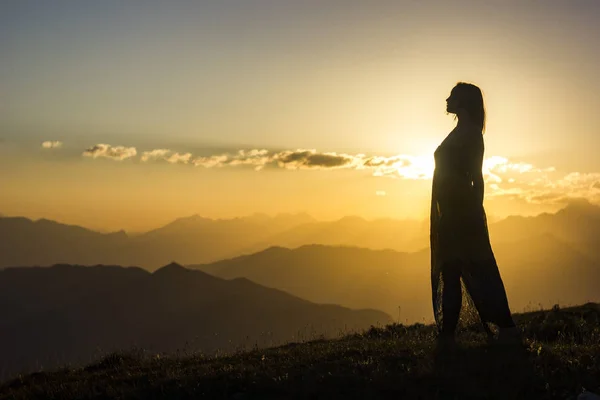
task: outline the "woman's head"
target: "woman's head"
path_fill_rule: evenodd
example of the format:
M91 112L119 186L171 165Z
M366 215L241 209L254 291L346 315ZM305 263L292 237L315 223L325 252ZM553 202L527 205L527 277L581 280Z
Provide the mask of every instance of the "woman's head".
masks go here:
M466 115L483 132L485 129L485 122L486 118L483 97L480 88L472 84L463 82L459 82L452 90L450 96L446 99L447 103L447 112L452 113L457 115L459 119Z

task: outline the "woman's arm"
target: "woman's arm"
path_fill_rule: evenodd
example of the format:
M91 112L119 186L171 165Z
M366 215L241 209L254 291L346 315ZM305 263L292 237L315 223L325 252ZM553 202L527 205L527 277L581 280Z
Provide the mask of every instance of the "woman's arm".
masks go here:
M474 191L479 204L483 204L484 194L484 182L481 170L480 168L478 175L477 172L473 177L473 189Z
M484 196L484 181L482 173L482 168L484 149L483 140L482 136L477 142L477 144L472 155L471 169L470 173L472 178L473 185L473 189L478 202L478 204L483 204Z

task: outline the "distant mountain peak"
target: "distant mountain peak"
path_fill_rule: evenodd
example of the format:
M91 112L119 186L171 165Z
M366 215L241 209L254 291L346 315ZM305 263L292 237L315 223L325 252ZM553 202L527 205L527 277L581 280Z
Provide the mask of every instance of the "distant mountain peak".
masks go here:
M169 264L162 267L155 271L154 274L177 273L176 272L188 271L188 269L177 263L173 261Z
M198 214L195 214L185 217L178 218L172 222L183 222L188 221L192 222L201 221L207 221L211 219L202 216Z
M174 261L172 261L172 262L162 268L178 269L185 268L182 265Z
M273 246L271 246L263 250L262 253L265 253L270 252L268 253L277 252L287 252L291 251L291 249L283 246L279 246L275 245Z
M592 203L588 200L583 198L578 198L569 200L566 207L560 210L557 214L583 214L596 216L600 217L600 207Z

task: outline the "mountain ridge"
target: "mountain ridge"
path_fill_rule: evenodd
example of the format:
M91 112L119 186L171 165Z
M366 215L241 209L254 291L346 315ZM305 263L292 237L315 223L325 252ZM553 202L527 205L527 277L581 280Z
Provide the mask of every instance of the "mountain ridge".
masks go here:
M86 362L97 357L99 348L103 352L139 346L158 352L172 353L185 348L189 351L199 351L209 354L215 351L231 351L241 347L254 346L262 347L295 340L299 334L307 335L309 331L332 338L341 330L365 329L372 325L391 322L390 316L378 310L370 309L354 310L334 304L317 304L277 289L268 288L245 279L226 280L172 263L152 272L137 267L57 265L50 267L8 268L0 271L0 331L2 335L0 342L0 373L11 374L33 369L38 362L47 367L67 362L76 364Z
M348 246L303 245L297 248L271 247L260 252L222 260L212 263L187 266L227 279L246 277L252 281L269 287L276 288L319 303L333 302L352 308L370 308L381 309L391 315L397 315L401 306L401 321L414 322L431 319L430 276L430 257L428 249L412 253L398 252L394 250L379 250ZM549 233L544 233L532 238L523 247L521 241L503 242L494 247L496 258L513 310L520 310L539 303L549 306L555 303L577 304L589 301L600 301L597 284L600 280L600 262Z
M282 214L266 218L261 215L218 220L198 216L184 217L151 231L130 235L125 232L101 233L81 227L62 224L47 220L39 223L22 217L0 218L0 268L23 265L48 265L63 263L92 265L99 264L138 265L150 270L160 267L175 259L184 265L210 263L243 255L256 253L273 246L295 248L309 244L356 246L375 249L390 249L402 252L420 252L429 247L429 233L427 221L379 219L370 221L360 217L350 216L329 222L317 221L305 214ZM489 228L492 246L521 239L523 248L529 239L545 232L550 233L596 260L600 260L600 206L576 202L553 214L544 213L534 217L511 216L491 224Z

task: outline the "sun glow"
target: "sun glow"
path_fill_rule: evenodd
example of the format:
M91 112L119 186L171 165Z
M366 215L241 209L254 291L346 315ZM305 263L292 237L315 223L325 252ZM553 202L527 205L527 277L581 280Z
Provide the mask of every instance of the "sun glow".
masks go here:
M410 161L410 165L406 168L399 167L398 174L408 179L432 179L435 166L435 162L433 156L429 155L423 155L419 156L409 156Z

